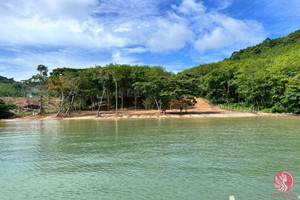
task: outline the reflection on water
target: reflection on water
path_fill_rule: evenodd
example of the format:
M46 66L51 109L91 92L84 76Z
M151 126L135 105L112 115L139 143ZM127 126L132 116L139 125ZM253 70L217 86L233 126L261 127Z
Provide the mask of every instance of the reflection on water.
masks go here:
M97 120L66 120L14 122L0 122L0 199L174 199L228 199L229 195L234 194L237 199L270 199L270 194L280 192L274 187L273 178L278 172L284 170L292 173L295 180L295 186L288 192L294 192L300 195L300 131L299 117L267 117L263 118L217 119L193 119Z

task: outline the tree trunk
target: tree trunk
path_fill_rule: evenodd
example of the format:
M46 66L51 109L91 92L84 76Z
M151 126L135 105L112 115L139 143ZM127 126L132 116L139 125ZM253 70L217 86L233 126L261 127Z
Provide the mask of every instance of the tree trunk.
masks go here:
M110 88L107 88L107 102L108 110L110 110L111 104L111 93Z
M49 103L50 104L55 107L56 110L59 110L59 108L50 98Z
M91 112L93 112L94 106L94 102L92 97L90 95L91 105L92 103L91 108Z
M40 95L40 105L39 114L42 114L43 106L43 102L42 95Z
M58 111L56 115L56 117L59 116L60 112L61 113L65 100L64 94L62 90L62 99L61 104Z
M124 95L125 91L124 93L125 89L123 85L124 84L120 84L120 88L119 86L120 90L121 100L121 109L125 108L124 107Z
M182 108L183 104L182 100L180 100L180 114L182 114L182 112L183 106Z
M115 81L115 85L116 95L116 115L118 115L118 94L117 87L118 89L117 81Z
M135 111L137 108L137 90L134 89L133 92L134 97L134 101Z
M230 90L229 85L229 81L227 78L226 82L227 80L227 84L226 97L226 101L228 105L229 102L229 94Z
M158 111L160 114L160 107L156 98L155 96L154 98L155 102L157 106Z
M103 98L105 94L105 87L103 87L103 92L101 97L100 98L100 102L98 102L98 106L97 115L99 118L99 114L100 112L101 106L103 99Z
M81 97L80 99L79 104L79 115L81 113L82 101Z
M66 113L69 114L70 114L70 109L73 105L75 95L72 95L72 97L67 110Z
M122 111L124 107L124 95L122 89L121 91L121 107Z

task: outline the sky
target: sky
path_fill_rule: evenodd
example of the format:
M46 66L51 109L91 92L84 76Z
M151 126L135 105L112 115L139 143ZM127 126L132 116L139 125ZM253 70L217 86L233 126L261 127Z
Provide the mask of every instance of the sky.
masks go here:
M50 70L60 67L86 68L98 65L104 66L110 63L138 65L162 66L170 71L177 72L200 64L220 61L230 56L233 51L258 44L267 38L283 37L296 30L300 29L300 0L294 0L147 0L12 0L0 0L0 75L20 80L25 80L37 73L36 69L39 64L45 64Z

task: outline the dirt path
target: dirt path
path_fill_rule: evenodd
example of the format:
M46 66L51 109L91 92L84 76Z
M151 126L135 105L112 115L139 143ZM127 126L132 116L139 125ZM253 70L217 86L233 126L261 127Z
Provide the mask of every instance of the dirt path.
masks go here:
M226 111L217 106L214 106L212 105L202 98L196 98L197 103L193 106L194 108L192 110L203 112L219 112Z

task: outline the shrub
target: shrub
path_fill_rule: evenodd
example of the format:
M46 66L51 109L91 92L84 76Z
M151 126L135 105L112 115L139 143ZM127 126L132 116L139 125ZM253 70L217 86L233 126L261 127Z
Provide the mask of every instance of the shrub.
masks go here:
M0 101L0 119L7 118L13 115L11 112L8 111L15 108L15 105L13 104L6 104L1 98Z

